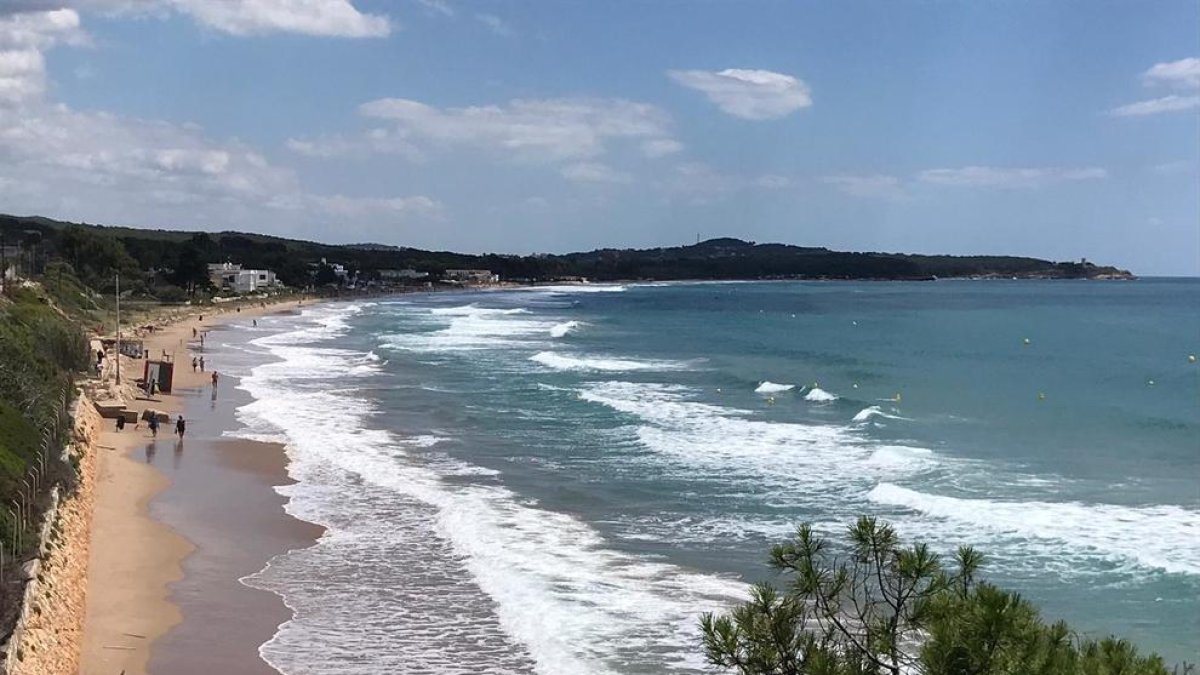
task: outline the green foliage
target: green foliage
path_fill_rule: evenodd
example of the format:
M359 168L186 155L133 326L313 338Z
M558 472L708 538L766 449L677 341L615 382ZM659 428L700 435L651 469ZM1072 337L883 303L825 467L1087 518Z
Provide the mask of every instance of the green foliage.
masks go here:
M845 546L837 548L803 524L794 539L771 549L771 565L790 580L784 592L764 583L755 587L748 602L723 615L706 614L701 621L706 656L712 665L744 675L1100 675L1169 675L1159 656L1141 656L1130 643L1112 638L1099 641L1076 639L1064 623L1045 624L1036 607L1019 596L977 579L983 556L967 546L957 551L949 569L923 544L901 545L892 527L865 516L848 529Z
M0 299L0 500L6 508L0 508L0 537L10 546L17 524L11 521L6 510L41 451L45 434L59 446L69 427L64 408L69 403L72 373L87 367L88 351L81 329L55 307L51 299L34 288L13 288L6 299Z
M305 287L312 281L309 266L325 258L376 279L378 270L410 268L437 276L449 268L488 269L509 280L545 281L563 277L584 277L601 281L636 279L745 279L768 278L896 279L954 278L967 276L1077 278L1108 274L1121 275L1121 270L1076 262L1059 262L1011 256L935 256L872 252L855 253L780 244L757 244L730 238L714 239L693 245L639 250L606 249L561 255L472 255L380 245L332 245L237 232L197 233L70 225L44 219L0 216L0 231L16 240L32 227L41 234L40 249L46 255L63 257L74 266L82 280L98 290L110 292L112 271L144 275L146 270L156 270L192 295L208 284L204 264L230 260L248 268L271 269L286 286ZM94 244L98 255L90 259L86 254ZM143 287L122 285L140 293Z
M124 278L122 290L136 290L141 286L142 273L137 261L128 254L119 240L97 229L74 225L68 227L59 234L57 243L59 255L69 263L83 282L88 286L104 293L111 293L115 288L115 273L120 272Z
M328 264L323 263L318 266L315 276L314 281L316 285L321 286L337 283L338 278L333 267Z
M207 265L217 254L216 248L208 234L199 233L188 240L180 249L174 264L174 270L170 281L186 291L189 296L194 296L199 290L207 290L210 285L210 280Z

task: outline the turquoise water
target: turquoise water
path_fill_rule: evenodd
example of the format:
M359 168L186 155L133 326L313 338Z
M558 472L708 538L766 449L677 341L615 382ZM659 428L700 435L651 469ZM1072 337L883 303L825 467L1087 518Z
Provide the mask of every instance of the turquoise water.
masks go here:
M297 615L263 651L283 672L683 673L702 669L694 628L698 612L724 607L744 594L746 583L766 578L765 551L805 520L833 534L860 513L876 514L942 550L973 543L988 555L990 579L1017 590L1088 634L1118 633L1175 660L1200 656L1200 366L1187 358L1200 352L1200 282L1144 279L1136 282L738 283L610 286L431 295L315 307L299 317L273 318L230 338L249 352L240 383L257 401L239 412L249 434L287 441L292 462L291 511L331 528L318 547L282 557L248 583L280 592Z

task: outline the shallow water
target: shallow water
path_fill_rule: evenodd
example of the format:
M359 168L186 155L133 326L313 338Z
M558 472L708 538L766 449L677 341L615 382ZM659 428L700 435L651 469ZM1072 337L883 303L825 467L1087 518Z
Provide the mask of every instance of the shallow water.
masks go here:
M691 673L703 667L695 639L698 613L726 606L766 575L765 551L804 520L833 533L860 513L875 513L943 550L968 542L988 553L990 578L1019 591L1089 634L1119 633L1177 660L1200 655L1200 366L1187 360L1200 350L1200 283L1144 279L1134 283L1056 282L804 283L633 285L414 296L382 301L321 305L229 336L248 350L241 384L256 400L239 411L246 435L286 439L292 461L291 512L330 528L318 547L284 556L247 583L280 592L297 615L262 652L286 673Z

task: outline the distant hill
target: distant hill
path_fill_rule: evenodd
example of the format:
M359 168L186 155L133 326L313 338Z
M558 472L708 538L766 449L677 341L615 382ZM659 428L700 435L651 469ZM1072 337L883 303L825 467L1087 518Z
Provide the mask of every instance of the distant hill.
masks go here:
M645 249L606 249L557 255L473 255L369 243L336 245L242 232L207 233L167 230L154 230L67 223L39 217L0 216L0 233L8 243L27 240L48 254L62 253L81 237L100 237L81 245L94 246L115 239L131 260L120 259L127 269L171 271L202 258L204 262L233 261L249 267L274 269L286 284L299 287L311 282L311 264L324 258L360 272L362 278L375 278L380 270L409 268L438 277L450 268L488 269L507 280L542 282L581 276L593 280L775 279L914 280L953 278L1133 279L1129 271L1085 262L1057 262L1027 257L923 255L876 252L839 252L820 247L805 247L773 243L759 244L734 238L717 238L685 246ZM76 253L76 262L85 265L96 261Z

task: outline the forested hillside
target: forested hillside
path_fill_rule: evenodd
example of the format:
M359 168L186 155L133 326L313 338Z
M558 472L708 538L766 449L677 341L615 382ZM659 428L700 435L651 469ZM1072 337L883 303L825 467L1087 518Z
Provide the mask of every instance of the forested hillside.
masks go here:
M20 245L20 263L35 273L43 272L47 261L61 256L84 283L100 291L112 291L114 270L122 272L127 290L165 300L181 299L207 287L207 263L230 261L252 268L274 270L285 285L305 288L314 282L313 265L322 259L343 265L363 282L379 278L379 270L412 269L437 279L449 268L489 269L506 280L537 282L581 277L596 281L710 279L878 279L911 280L970 277L1071 278L1132 278L1126 271L1084 262L1056 262L1025 257L916 255L872 252L843 252L780 244L760 244L734 239L715 239L686 246L649 249L605 249L582 253L525 256L492 254L474 255L375 244L337 245L236 232L206 233L140 229L64 223L43 218L0 216L0 235L9 246Z

